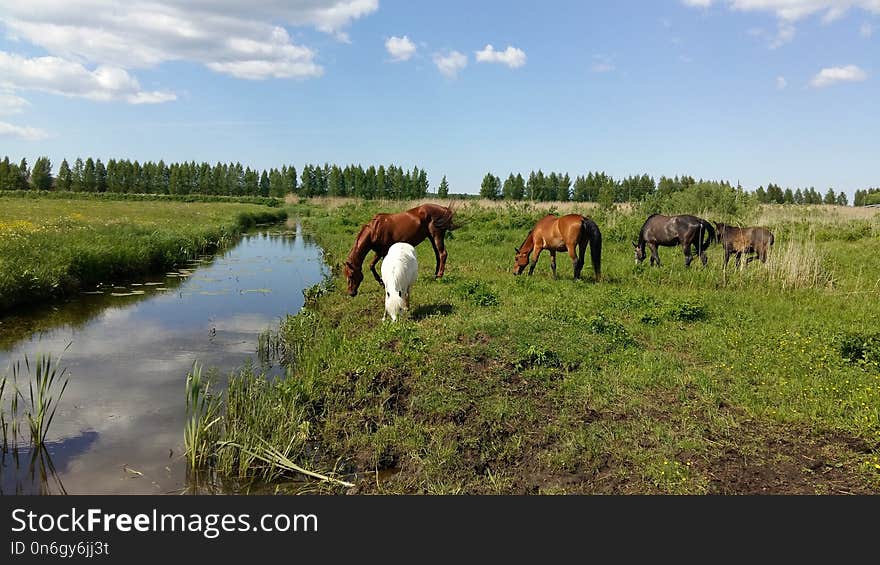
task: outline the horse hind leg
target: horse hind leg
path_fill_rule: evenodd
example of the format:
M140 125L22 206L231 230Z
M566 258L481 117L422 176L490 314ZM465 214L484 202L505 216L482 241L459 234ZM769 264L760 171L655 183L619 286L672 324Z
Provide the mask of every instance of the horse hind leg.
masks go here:
M576 253L574 249L569 249L569 254L572 261L574 274L574 279L578 279L581 277L581 273L584 263L585 251L586 246L582 244L578 244L578 253Z
M689 267L693 259L691 251L691 246L692 245L688 244L683 245L684 259L684 264L686 268Z
M556 280L557 278L556 263L556 252L554 251L550 251L550 262L552 274L553 279Z
M445 271L445 265L448 254L445 248L444 235L442 232L437 232L432 234L431 238L431 242L435 255L436 264L435 273L435 278L441 278Z

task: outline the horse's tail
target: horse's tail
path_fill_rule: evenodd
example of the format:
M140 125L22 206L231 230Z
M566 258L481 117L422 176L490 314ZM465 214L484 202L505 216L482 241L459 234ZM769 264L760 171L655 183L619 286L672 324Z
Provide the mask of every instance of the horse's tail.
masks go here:
M449 206L443 207L443 212L432 219L433 225L437 228L444 231L453 231L461 227L461 223L456 221L454 204Z
M701 219L700 223L707 237L705 242L702 242L698 237L698 242L702 247L698 250L699 254L706 250L710 245L716 239L716 235L714 227L712 226L710 222Z
M601 263L602 241L602 236L598 226L591 218L582 218L582 224L583 230L587 233L591 256L592 263L596 280L600 280L601 276Z

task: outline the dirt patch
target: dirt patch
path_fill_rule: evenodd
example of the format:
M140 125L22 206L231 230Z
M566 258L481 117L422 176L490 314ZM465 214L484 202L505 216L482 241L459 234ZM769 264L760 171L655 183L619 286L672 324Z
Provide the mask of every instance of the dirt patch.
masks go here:
M837 433L815 435L808 430L744 421L735 437L724 438L726 446L702 461L693 460L693 466L709 479L709 492L713 494L876 494L858 471L858 456L875 451L862 440ZM735 441L737 445L729 445Z

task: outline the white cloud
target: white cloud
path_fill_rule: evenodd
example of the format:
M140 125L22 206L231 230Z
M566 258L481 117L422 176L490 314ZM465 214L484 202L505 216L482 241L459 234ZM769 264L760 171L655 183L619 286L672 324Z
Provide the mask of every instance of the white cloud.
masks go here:
M865 22L861 24L859 32L861 37L866 38L870 38L873 34L874 29L872 24L868 22Z
M0 86L14 90L34 90L67 96L85 98L98 101L124 101L134 104L166 102L177 98L173 93L156 91L143 91L136 79L123 69L109 66L99 66L94 70L89 70L83 65L56 57L46 57L28 58L0 51Z
M525 65L527 58L525 52L518 48L509 45L504 51L496 51L491 44L487 44L484 49L475 52L477 62L498 63L506 65L511 68L517 68Z
M414 55L417 50L417 46L405 35L402 37L393 36L386 40L385 45L387 51L395 62L406 61L410 59Z
M839 18L851 8L858 7L873 13L880 13L880 2L876 0L726 0L732 9L743 11L766 11L775 13L780 19L792 22L817 13L823 13L823 20L829 22Z
M285 26L309 26L347 41L345 29L355 20L378 10L378 0L257 0L245 3L233 0L29 0L27 2L5 3L0 19L11 37L38 45L54 55L79 62L113 66L125 69L151 67L170 61L190 61L237 78L255 79L274 78L308 78L320 76L324 70L315 61L316 51L292 41Z
M778 90L784 90L787 86L787 80L782 76L777 76L776 79L776 86Z
M778 28L777 36L770 41L769 46L772 49L776 49L787 43L791 42L796 32L795 27L787 22L780 22Z
M841 82L860 82L867 79L867 73L856 65L849 65L842 67L837 67L823 68L820 72L815 75L811 81L812 86L818 88L826 87Z
M795 33L794 23L800 20L821 13L823 23L830 23L843 17L850 9L859 8L874 14L880 14L880 0L725 0L726 5L732 10L746 12L768 12L774 14L779 20L778 34L769 43L770 49L775 49L791 41ZM683 4L695 7L707 7L713 4L713 0L682 0Z
M8 115L21 113L24 109L30 105L28 101L11 93L0 92L0 115Z
M608 56L604 55L594 55L593 57L592 72L602 73L611 72L616 68L613 62Z
M17 138L29 141L37 141L45 139L49 137L49 134L43 130L36 128L24 126L18 126L5 122L0 121L0 138L8 137Z
M452 51L445 55L439 53L434 55L434 63L443 75L449 78L453 79L457 77L459 71L463 70L467 65L468 60L467 56L457 51Z

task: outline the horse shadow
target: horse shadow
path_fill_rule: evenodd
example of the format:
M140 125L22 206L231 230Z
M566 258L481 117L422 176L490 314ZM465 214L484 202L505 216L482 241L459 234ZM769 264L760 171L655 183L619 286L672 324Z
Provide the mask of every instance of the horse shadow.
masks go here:
M453 305L448 303L439 303L435 304L428 304L419 306L414 309L411 314L411 318L414 320L421 320L433 316L447 316L453 313L454 309Z

